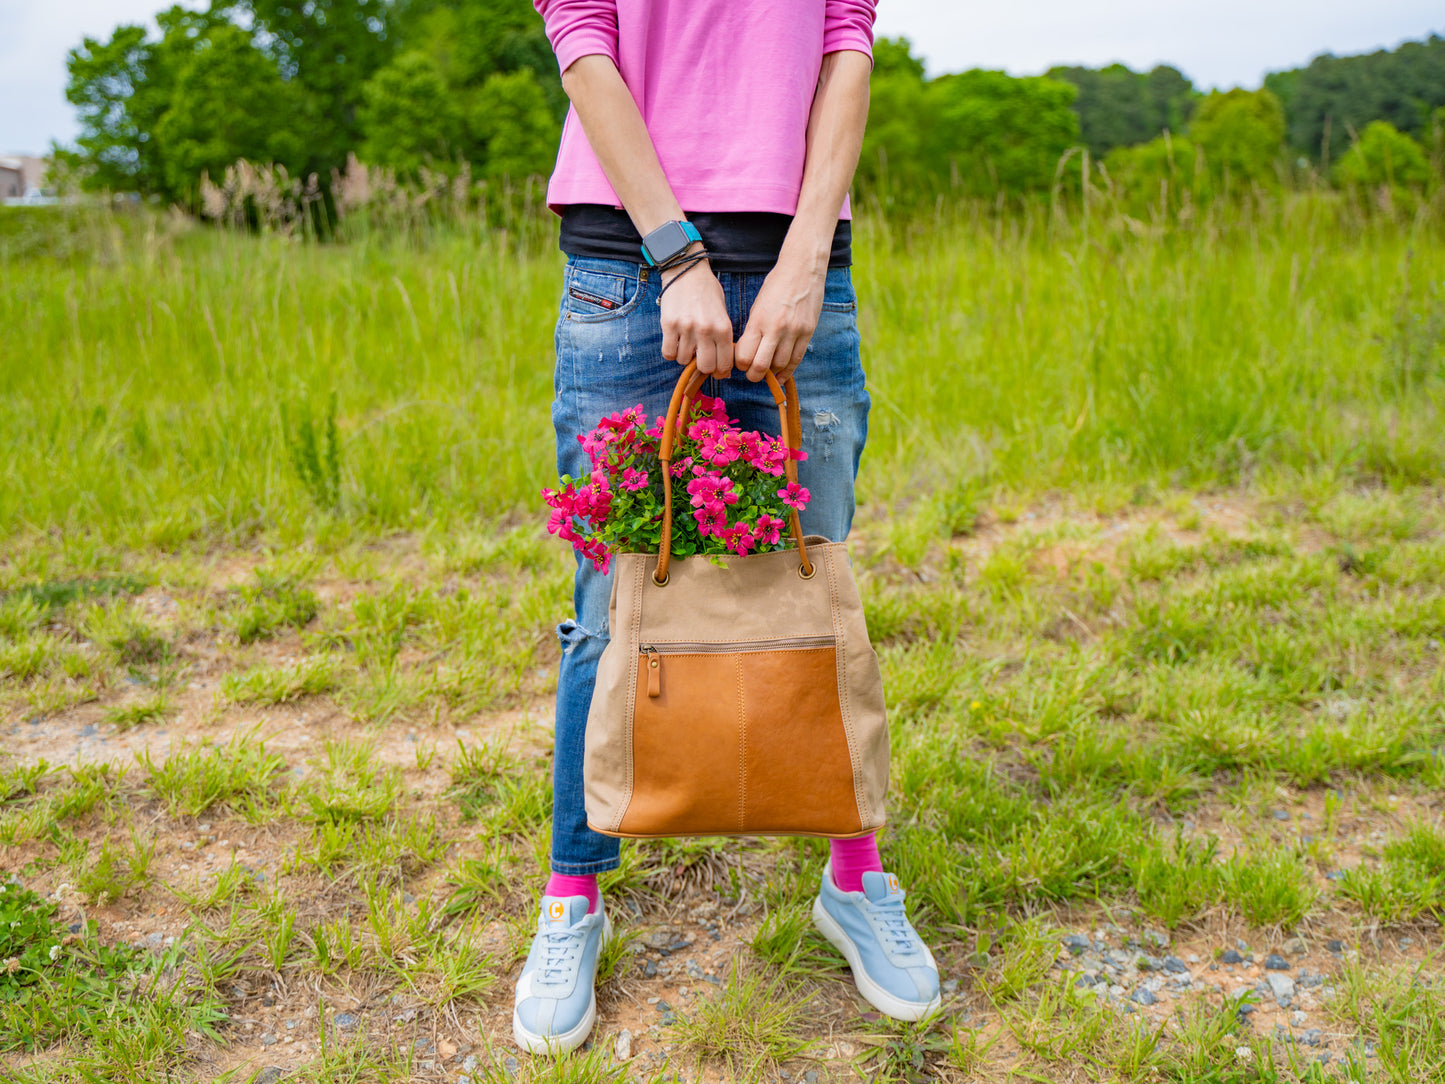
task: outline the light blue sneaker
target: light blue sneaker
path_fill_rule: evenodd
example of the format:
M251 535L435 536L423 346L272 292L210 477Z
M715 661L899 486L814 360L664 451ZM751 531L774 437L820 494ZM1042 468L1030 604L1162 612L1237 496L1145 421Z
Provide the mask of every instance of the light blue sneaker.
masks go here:
M543 896L536 933L517 984L513 1020L514 1039L521 1048L531 1053L566 1053L581 1045L592 1031L596 1015L595 980L602 944L611 937L611 925L601 905L596 912L588 913L588 900L584 895L564 898Z
M820 892L812 909L813 920L818 929L846 958L861 996L881 1012L897 1020L918 1021L941 1005L938 969L932 954L913 928L904 909L905 895L895 875L878 872L863 873L863 892L844 892L835 885L829 863L824 867Z

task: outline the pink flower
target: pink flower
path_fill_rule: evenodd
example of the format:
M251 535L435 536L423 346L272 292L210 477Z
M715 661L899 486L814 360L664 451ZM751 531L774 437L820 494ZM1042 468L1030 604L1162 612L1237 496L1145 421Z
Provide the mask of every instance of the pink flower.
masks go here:
M733 481L729 478L715 475L702 475L689 482L686 488L694 507L721 510L724 505L736 504L741 497L734 489Z
M753 533L745 522L739 522L722 536L728 549L740 556L746 555L754 549L755 541Z
M632 492L642 489L648 484L648 476L646 472L629 467L624 470L621 483L622 488Z
M774 545L779 544L784 521L765 512L759 516L755 531L756 540L759 544Z
M785 504L800 511L804 509L811 497L808 489L795 482L791 482L785 487L777 490L777 494Z

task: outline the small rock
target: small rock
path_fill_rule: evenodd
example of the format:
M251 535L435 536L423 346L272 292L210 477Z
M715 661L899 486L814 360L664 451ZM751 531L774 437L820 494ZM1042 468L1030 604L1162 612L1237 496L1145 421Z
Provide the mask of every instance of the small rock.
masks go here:
M1245 997L1254 991L1253 987L1241 985L1232 989L1229 995L1230 1000L1235 1001Z
M1270 991L1281 1008L1288 1008L1290 999L1295 994L1295 983L1293 979L1286 975L1276 972L1269 972L1266 977Z
M1339 940L1331 940L1327 942L1326 947L1329 952L1337 955L1343 953L1343 943Z
M1256 1012L1257 1006L1250 1003L1244 1003L1239 1005L1237 1011L1241 1019Z
M1302 1044L1308 1046L1319 1046L1323 1037L1322 1029L1312 1028L1305 1031L1298 1037L1298 1041Z
M1239 952L1234 949L1226 949L1219 959L1226 964L1238 964L1243 962L1243 957Z
M279 1041L277 1037L274 1033L268 1032L261 1035L260 1040L261 1044L266 1047L274 1045Z
M1346 879L1346 870L1337 870L1327 871L1324 875L1326 879L1334 881L1340 881Z
M615 1046L616 1057L624 1062L632 1057L632 1035L630 1030L624 1028L617 1035Z
M469 1055L463 1060L462 1069L467 1072L470 1072L478 1066L479 1061L476 1055Z
M660 1022L664 1025L670 1026L676 1022L676 1016L675 1012L669 1010L663 1012L660 1018Z
M1140 939L1143 945L1158 950L1166 949L1169 945L1169 939L1167 935L1159 931L1151 929L1145 929L1142 934Z
M1305 955L1308 951L1308 947L1303 938L1297 936L1290 939L1283 945L1282 950L1286 955L1297 956Z
M1074 956L1078 956L1089 950L1091 946L1090 940L1087 936L1080 934L1070 934L1063 939L1064 946L1067 947Z
M1147 1007L1156 1004L1159 1000L1155 994L1147 988L1142 987L1137 989L1130 995L1129 1000L1136 1003Z
M282 1078L284 1074L284 1069L276 1066L268 1066L262 1070L262 1072L254 1078L252 1084L274 1084Z
M1264 966L1268 970L1290 970L1290 964L1285 960L1283 956L1276 954L1270 954L1266 957Z
M957 992L960 982L956 979L949 979L943 981L941 988L943 993L952 994Z
M98 728L92 724L88 724L83 727L80 737L88 737L93 736L98 733Z
M1306 1022L1307 1016L1302 1010L1296 1010L1291 1013L1290 1022L1292 1027L1301 1027Z
M514 1079L518 1075L520 1068L519 1061L513 1056L508 1055L505 1059L504 1064L504 1070L508 1078Z
M654 1006L657 1011L662 1013L666 1013L670 1011L671 1007L669 1003L663 1000L659 999Z
M815 1070L807 1070L803 1076L803 1080L808 1084L816 1084L819 1078L819 1073Z
M1162 967L1164 971L1174 974L1188 973L1189 969L1188 965L1181 959L1173 955L1169 955L1164 958L1162 962Z
M351 1013L339 1013L333 1019L334 1026L343 1030L351 1030L356 1028L359 1023L359 1018Z
M1285 821L1289 820L1289 815L1287 811L1278 809L1277 810L1273 810L1271 814L1272 818L1278 821Z

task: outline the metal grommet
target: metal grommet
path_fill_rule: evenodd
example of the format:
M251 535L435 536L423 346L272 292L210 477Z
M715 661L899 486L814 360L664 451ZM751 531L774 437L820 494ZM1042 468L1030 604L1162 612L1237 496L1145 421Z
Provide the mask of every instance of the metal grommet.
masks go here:
M810 568L808 564L800 564L798 571L800 578L807 580L812 579L816 573L816 564L813 564Z
M653 583L660 588L668 585L670 578L670 574L665 575L660 579L655 571L652 576Z

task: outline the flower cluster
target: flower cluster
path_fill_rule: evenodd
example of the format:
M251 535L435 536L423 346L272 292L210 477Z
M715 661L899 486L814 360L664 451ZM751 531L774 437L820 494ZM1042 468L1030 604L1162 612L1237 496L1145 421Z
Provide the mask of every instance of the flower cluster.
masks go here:
M688 422L679 434L672 464L673 533L672 554L678 556L762 553L785 544L788 514L805 508L810 496L806 487L785 480L787 461L805 459L805 453L791 451L779 438L739 429L721 400L700 395ZM592 431L578 438L593 469L579 481L563 476L558 487L541 491L549 508L548 531L566 540L601 572L608 572L614 553L656 551L660 544L663 515L663 481L659 450L663 420L650 423L641 405L604 417Z

